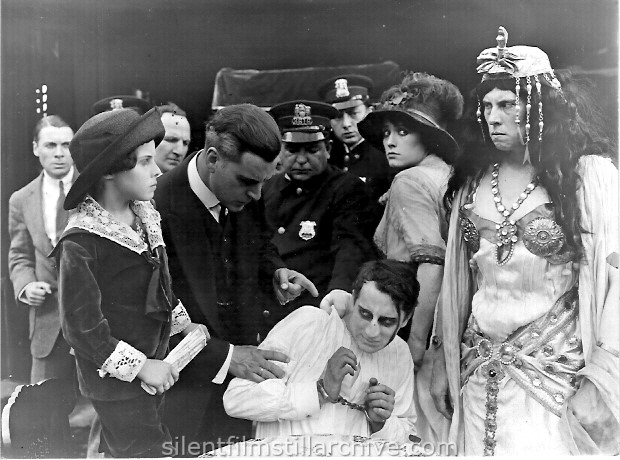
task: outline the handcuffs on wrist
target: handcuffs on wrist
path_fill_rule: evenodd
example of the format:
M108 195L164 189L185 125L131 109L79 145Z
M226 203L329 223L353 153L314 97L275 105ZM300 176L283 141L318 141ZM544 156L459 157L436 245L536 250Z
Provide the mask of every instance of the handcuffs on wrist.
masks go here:
M323 379L319 379L317 382L317 389L320 396L326 401L334 404L339 402L338 398L334 399L330 397L325 388Z
M320 396L326 401L335 404L341 404L349 407L356 410L363 412L366 418L369 423L380 423L371 419L365 406L360 404L353 403L349 401L343 397L339 395L336 399L330 397L325 388L323 379L319 379L317 382L317 390Z

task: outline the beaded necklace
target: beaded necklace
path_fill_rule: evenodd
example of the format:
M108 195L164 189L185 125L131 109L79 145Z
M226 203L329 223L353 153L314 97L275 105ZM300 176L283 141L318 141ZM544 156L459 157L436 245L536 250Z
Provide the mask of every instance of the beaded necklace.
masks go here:
M509 219L531 193L538 185L537 178L528 184L517 200L510 208L506 208L502 203L501 197L498 184L499 172L499 163L495 163L493 167L491 184L493 197L497 211L502 215L504 219L500 224L496 224L497 236L497 241L495 249L496 259L497 264L501 266L508 262L514 253L514 247L518 239L516 221ZM506 256L504 256L504 246L508 246L508 251Z

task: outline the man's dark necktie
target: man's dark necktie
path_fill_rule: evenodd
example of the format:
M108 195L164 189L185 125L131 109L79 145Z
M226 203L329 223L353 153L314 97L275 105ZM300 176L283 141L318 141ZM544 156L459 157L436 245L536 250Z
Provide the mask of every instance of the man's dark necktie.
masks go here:
M59 194L56 206L56 240L57 242L63 232L66 225L67 219L67 213L64 209L63 204L64 206L65 196L63 181L59 181Z
M220 203L219 222L220 226L224 229L226 224L228 213L228 212L227 208Z

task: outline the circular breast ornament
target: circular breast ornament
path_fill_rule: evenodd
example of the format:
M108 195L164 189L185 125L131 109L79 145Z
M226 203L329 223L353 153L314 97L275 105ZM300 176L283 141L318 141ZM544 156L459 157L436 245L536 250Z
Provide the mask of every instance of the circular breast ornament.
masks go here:
M565 241L565 236L560 226L551 219L544 217L540 217L533 220L526 226L523 237L524 244L529 251L534 254L543 257L548 257L556 254L563 248Z

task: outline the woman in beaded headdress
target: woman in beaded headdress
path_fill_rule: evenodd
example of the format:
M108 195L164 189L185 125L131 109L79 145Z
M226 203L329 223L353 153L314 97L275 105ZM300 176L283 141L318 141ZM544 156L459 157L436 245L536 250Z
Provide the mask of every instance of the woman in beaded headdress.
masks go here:
M445 197L451 211L444 277L438 303L434 345L432 396L439 411L452 420L448 441L456 443L460 454L475 455L542 453L565 454L618 453L618 347L618 170L606 156L615 151L593 122L593 107L568 74L553 72L546 54L538 48L526 46L506 47L507 32L500 26L497 48L485 49L477 59L482 79L476 90L482 143L466 148L456 164Z
M450 82L425 73L416 72L407 74L402 82L384 92L378 105L358 126L363 137L375 147L385 152L391 167L400 171L395 177L387 194L386 208L374 236L374 242L387 259L418 263L417 277L421 287L418 305L409 329L403 330L414 361L416 372L416 401L418 433L425 443L439 440L447 427L446 420L434 409L429 390L431 364L430 355L424 359L442 277L447 229L443 199L452 165L458 151L458 144L446 130L448 124L460 118L463 108L463 98L457 87Z

